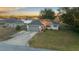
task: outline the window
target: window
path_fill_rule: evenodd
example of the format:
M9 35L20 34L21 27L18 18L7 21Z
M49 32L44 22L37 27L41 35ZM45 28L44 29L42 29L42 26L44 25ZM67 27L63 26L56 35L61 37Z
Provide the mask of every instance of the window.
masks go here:
M57 24L53 24L53 27L57 27L58 25Z

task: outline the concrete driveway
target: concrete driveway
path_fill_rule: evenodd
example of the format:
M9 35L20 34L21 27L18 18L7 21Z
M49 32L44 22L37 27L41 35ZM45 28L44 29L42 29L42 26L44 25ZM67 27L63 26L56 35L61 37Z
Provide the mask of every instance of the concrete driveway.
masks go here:
M17 33L11 36L14 37L10 39L5 41L0 42L0 51L44 51L48 49L33 48L29 47L28 42L37 32L32 32L22 31Z
M3 43L13 45L26 46L28 46L28 41L38 32L32 32L22 31L15 34L11 36L13 37L13 38L6 41L1 42Z

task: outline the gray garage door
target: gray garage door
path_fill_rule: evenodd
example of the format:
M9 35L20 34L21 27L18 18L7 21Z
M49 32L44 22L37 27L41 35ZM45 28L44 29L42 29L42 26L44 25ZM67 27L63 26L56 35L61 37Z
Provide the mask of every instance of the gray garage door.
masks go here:
M39 30L39 26L37 25L30 25L27 29L27 31L33 31L38 32Z

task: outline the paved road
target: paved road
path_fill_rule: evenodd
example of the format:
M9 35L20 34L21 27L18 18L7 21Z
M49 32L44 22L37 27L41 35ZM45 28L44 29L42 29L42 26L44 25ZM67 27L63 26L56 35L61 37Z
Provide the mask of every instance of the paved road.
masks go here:
M0 42L0 51L47 51L47 49L33 48L32 48L28 46L28 41L38 32L30 32L22 31L18 33L17 33L11 36L14 38L4 41Z
M32 48L27 46L23 46L13 45L0 43L0 51L50 51L46 49L35 48Z

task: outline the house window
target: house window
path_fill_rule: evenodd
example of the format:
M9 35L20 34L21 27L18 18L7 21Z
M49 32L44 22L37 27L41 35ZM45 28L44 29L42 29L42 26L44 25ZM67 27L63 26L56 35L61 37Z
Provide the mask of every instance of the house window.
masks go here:
M54 24L53 27L57 27L57 24Z

